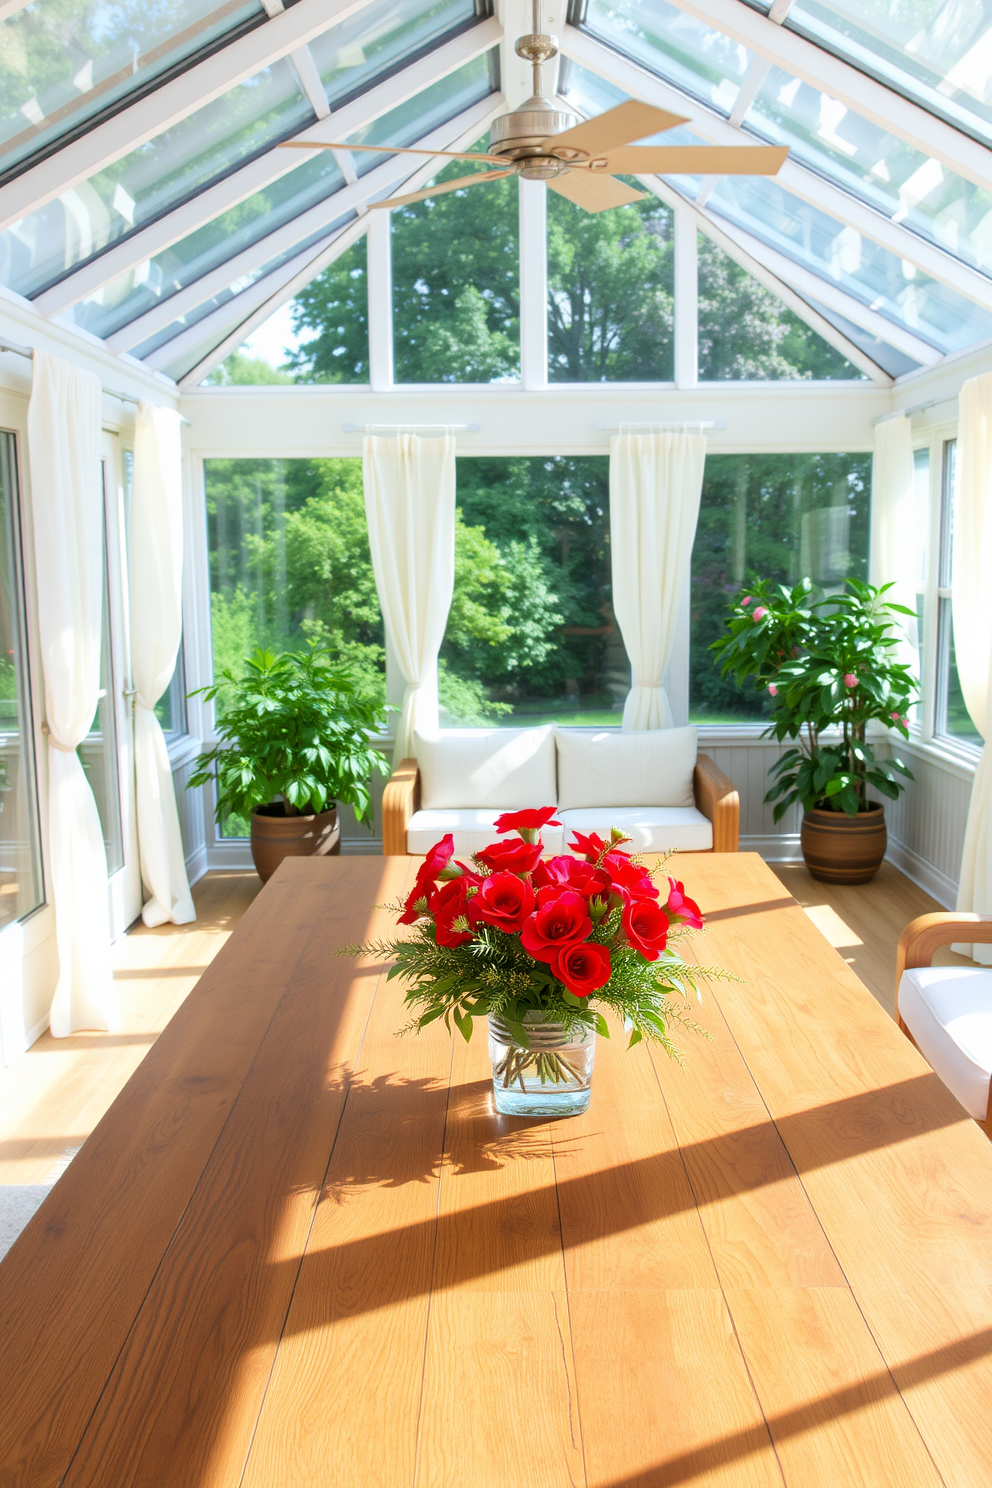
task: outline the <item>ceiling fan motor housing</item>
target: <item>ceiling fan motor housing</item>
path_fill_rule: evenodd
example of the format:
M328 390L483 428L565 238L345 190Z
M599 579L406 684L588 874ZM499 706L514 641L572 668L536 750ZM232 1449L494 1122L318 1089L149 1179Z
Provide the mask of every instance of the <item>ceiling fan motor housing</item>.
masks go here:
M492 124L489 153L501 156L517 164L518 174L525 179L540 180L554 179L568 169L566 159L556 158L551 152L554 137L574 127L578 122L578 116L569 111L556 107L546 99L536 95L512 111L495 119ZM568 151L568 158L583 158L583 151Z

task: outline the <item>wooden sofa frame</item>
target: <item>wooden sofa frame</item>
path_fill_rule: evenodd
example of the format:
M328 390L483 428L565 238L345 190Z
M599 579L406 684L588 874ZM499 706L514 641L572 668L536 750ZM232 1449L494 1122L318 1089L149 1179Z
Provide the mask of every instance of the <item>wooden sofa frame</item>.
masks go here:
M898 992L904 970L931 966L935 951L941 946L955 942L970 944L992 944L992 915L959 911L930 913L917 917L903 931L898 942L895 985L895 1007L898 1026L915 1047L916 1042L898 1011ZM985 1121L977 1123L992 1140L992 1084L990 1084L990 1098Z
M713 829L713 852L730 853L738 851L739 835L739 796L732 782L706 754L699 754L694 773L694 796L696 808L711 821ZM383 853L387 855L407 856L407 827L412 816L420 807L420 776L416 759L403 759L393 771L384 791L382 803Z

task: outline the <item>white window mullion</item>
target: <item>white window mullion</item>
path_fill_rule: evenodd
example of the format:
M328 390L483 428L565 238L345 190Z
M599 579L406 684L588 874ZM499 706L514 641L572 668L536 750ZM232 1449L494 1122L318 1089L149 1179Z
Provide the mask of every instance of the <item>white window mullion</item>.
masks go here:
M367 280L370 383L373 391L388 391L392 389L394 376L391 241L391 213L386 210L368 213L369 223L367 234Z
M520 343L522 386L529 390L544 389L548 386L547 273L546 229L547 223L546 188L543 182L526 181L522 179L518 181L519 199Z
M695 389L698 379L698 314L697 231L695 222L689 213L676 208L674 227L674 308L675 382L678 389Z

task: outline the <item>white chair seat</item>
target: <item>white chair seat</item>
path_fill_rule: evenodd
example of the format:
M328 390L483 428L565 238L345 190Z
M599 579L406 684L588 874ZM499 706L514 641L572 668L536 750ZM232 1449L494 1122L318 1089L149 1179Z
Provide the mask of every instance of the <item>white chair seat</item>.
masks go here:
M410 818L407 830L407 850L409 854L423 855L449 832L453 835L455 856L467 859L471 854L500 841L507 840L507 834L500 834L495 830L494 821L504 813L504 809L437 808L417 811ZM564 852L562 828L546 827L541 834L546 854L555 854Z
M973 1118L982 1122L987 1118L992 1067L992 970L978 967L923 967L903 972L897 994L898 1011L919 1049L939 1077Z
M597 833L604 838L613 825L624 831L631 837L630 851L664 853L672 850L693 851L711 850L713 845L712 822L694 807L655 807L637 808L577 808L558 812L558 819L563 823L566 845L574 832Z

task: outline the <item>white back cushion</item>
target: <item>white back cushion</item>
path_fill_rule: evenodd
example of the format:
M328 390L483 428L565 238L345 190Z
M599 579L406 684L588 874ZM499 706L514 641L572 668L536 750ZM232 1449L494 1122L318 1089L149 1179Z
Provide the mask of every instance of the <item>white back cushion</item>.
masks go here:
M421 807L426 810L450 808L516 808L554 806L556 801L555 725L526 729L479 729L445 730L434 736L414 735L421 780Z
M557 735L559 807L564 810L586 807L689 807L694 804L693 775L697 754L697 730L692 726L641 732L559 730Z

